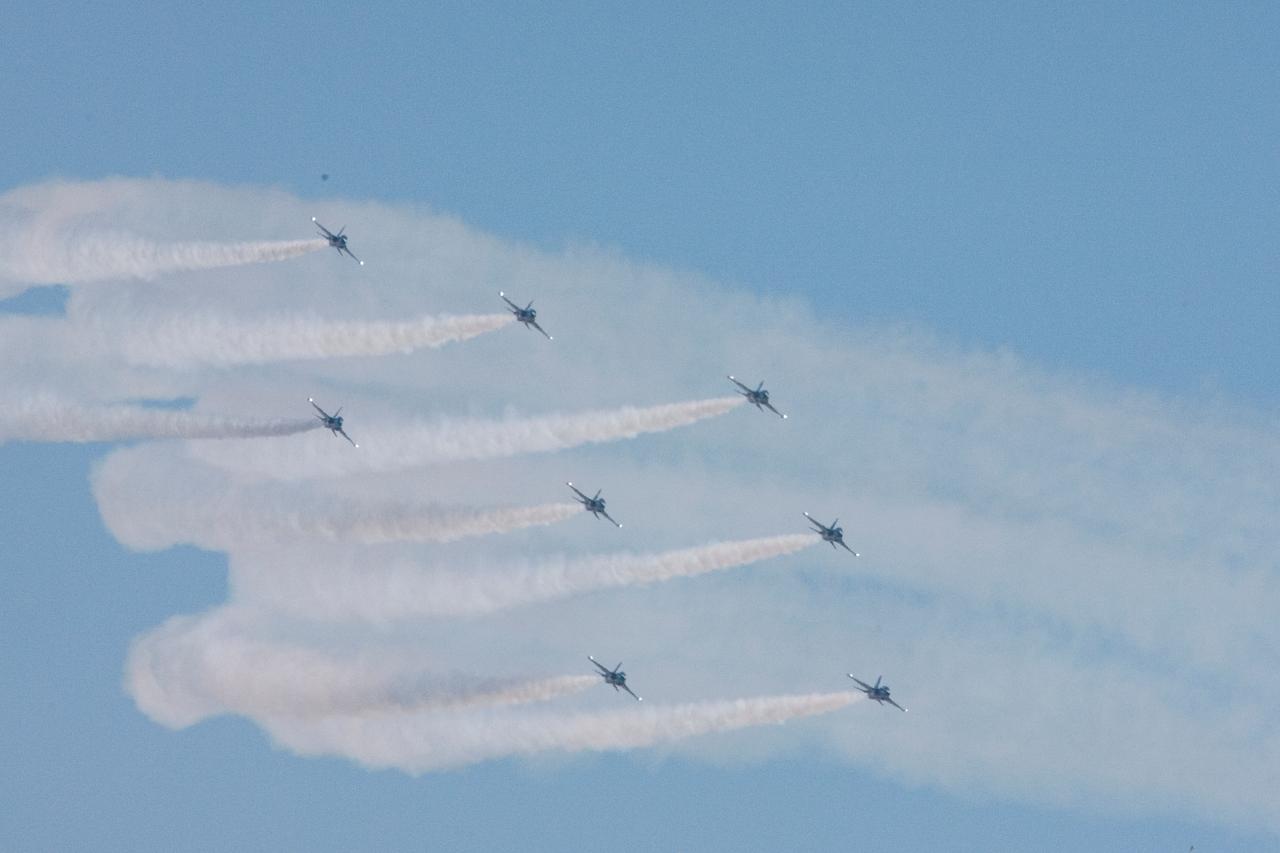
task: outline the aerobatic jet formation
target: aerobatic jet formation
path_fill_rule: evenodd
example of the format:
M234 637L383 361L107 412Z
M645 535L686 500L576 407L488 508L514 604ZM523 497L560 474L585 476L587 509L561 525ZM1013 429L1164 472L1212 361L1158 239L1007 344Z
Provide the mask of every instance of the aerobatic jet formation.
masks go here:
M680 556L668 569L660 562L652 573L653 577L696 574L719 565L734 565L757 558L749 555L756 553L766 555L771 552L762 545L773 540L755 540L739 543L727 543L733 550L724 552L724 557L693 557L694 550L699 554L705 553L700 549L692 549L688 552L678 552L691 557ZM788 415L776 409L771 401L770 394L761 380L754 388L738 380L732 375L727 375L728 380L735 386L735 393L745 398L745 401L762 411L767 410L782 419L788 419ZM603 518L620 530L623 526L607 512L606 501L602 496L602 488L591 496L580 490L571 482L566 482L574 497L584 510L598 519ZM829 525L821 523L805 511L804 516L811 525L810 534L816 534L834 549L843 548L855 557L861 556L845 542L843 530L836 519ZM538 323L538 312L533 308L534 300L530 301L523 307L505 295L505 291L500 290L499 295L508 310L517 322L532 330L536 330L550 341L555 339ZM588 659L596 669L594 673L617 692L624 691L639 703L644 700L627 684L627 674L621 670L621 661L612 669L607 668L589 654ZM331 414L319 406L313 398L308 397L321 427L346 440L355 448L359 448L358 443L345 431L342 405ZM874 684L863 682L849 672L848 677L856 683L857 689L869 699L880 704L887 703L904 712L908 710L891 698L889 685L883 683L883 676L878 676ZM355 256L349 247L344 225L337 233L331 231L312 217L318 235L326 240L328 247L335 249L340 255L346 255L363 267L364 262ZM714 413L738 406L735 399L726 397L700 402L704 411ZM282 434L288 434L300 431L313 431L316 426L300 418L285 424L278 432ZM777 538L781 540L776 550L771 545L772 553L785 553L792 549L787 545L793 540L798 543L813 542L810 538L797 535ZM568 511L568 504L561 502L548 507L533 507L535 511L550 509L552 519ZM292 244L304 250L308 248L318 250L320 244L312 238ZM481 329L498 322L496 312L488 317L474 318L485 321L480 325ZM697 418L671 417L666 423L668 427ZM835 694L843 702L852 698L852 691ZM646 575L643 570L636 570L631 574L632 578L643 580ZM544 511L525 515L531 524L538 515L548 515ZM805 707L812 710L821 708L810 701ZM542 439L535 436L538 440L532 441L529 450L538 445ZM468 458L465 441L463 451L458 458ZM327 181L331 175L324 173L319 176L322 181ZM375 441L375 451L387 443ZM367 450L365 455L351 458L356 461L364 457L367 462ZM583 684L589 683L583 675L578 680ZM743 559L733 559L732 554L740 554ZM467 333L460 332L456 337L465 337ZM644 431L645 427L637 427L636 432ZM689 560L687 572L683 562ZM587 433L586 440L590 439L593 434ZM575 430L566 430L571 436ZM832 706L830 702L823 702L828 707ZM660 421L650 429L661 425ZM570 588L577 584L565 584ZM565 439L564 444L573 443ZM511 523L510 527L520 526ZM617 573L624 574L621 568Z
M345 224L336 234L330 231L321 224L313 216L312 221L319 229L319 235L327 239L329 246L335 248L340 255L344 253L363 266L363 261L359 260L348 248L348 239L345 233Z
M335 436L340 435L349 441L353 446L358 448L358 444L344 431L343 426L344 420L341 416L342 406L331 416L316 404L313 398L309 398L309 401L318 413L316 416L321 422L324 428L329 429Z
M733 375L726 377L738 387L738 393L742 395L752 404L762 411L766 408L783 419L787 419L787 415L778 411L770 402L769 392L763 388L762 380L755 389L753 389L737 380Z
M522 308L505 296L504 292L500 291L500 296L507 304L511 312L517 320L528 328L536 329L550 340L554 339L536 322L537 311L532 308L533 301L531 300L528 305Z
M907 709L897 704L890 696L890 688L886 685L882 685L882 676L878 676L874 685L869 685L848 673L849 678L855 681L859 690L866 694L868 698L882 704L887 702L905 713Z
M621 671L621 661L612 671L603 666L591 656L588 656L590 661L597 667L601 676L606 682L614 687L615 691L624 690L631 695L638 701L643 701L641 697L635 694L626 684L626 673Z
M843 530L838 525L838 519L834 520L830 526L822 525L805 511L804 515L814 526L813 531L819 534L823 540L831 544L834 549L837 545L844 548L856 557L861 555L857 552L853 551L845 542L843 538Z
M606 502L600 495L602 490L598 490L594 496L588 496L577 489L570 481L565 484L576 494L576 500L582 504L585 510L591 513L598 518L603 517L619 528L623 526L612 518L605 510Z

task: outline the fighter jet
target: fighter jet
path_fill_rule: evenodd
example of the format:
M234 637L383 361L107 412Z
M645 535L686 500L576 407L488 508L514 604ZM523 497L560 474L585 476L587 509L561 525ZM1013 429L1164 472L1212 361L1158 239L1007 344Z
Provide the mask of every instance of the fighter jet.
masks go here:
M321 236L326 238L329 245L337 250L340 255L344 253L363 266L363 261L361 261L352 253L348 247L348 238L344 234L345 226L342 227L339 232L335 234L331 232L322 225L313 216L312 221L320 229L317 233Z
M759 409L767 408L782 419L789 417L775 409L770 402L768 391L763 388L763 382L760 382L756 389L752 389L737 380L733 375L726 377L737 386L740 394Z
M325 428L329 429L335 436L340 435L348 440L353 446L358 448L358 444L344 431L343 426L344 420L341 416L342 406L331 416L315 403L313 398L309 398L309 401L319 414L316 415Z
M868 698L882 704L887 702L905 713L907 709L897 704L890 696L890 688L886 685L882 685L882 676L878 677L875 685L869 685L853 676L852 674L848 674L848 677L855 681L859 689L866 694Z
M532 307L533 301L523 308L520 307L505 296L505 293L500 291L500 297L507 303L516 319L528 328L536 329L550 340L553 340L552 336L547 333L536 321L537 312Z
M581 492L570 482L566 483L576 495L576 499L583 505L585 510L591 513L598 518L602 516L619 528L623 526L612 518L605 510L606 502L600 495L602 490L598 490L594 497L590 497Z
M856 557L861 555L852 550L844 541L842 528L838 526L838 519L834 520L830 526L822 525L805 511L804 516L815 526L813 531L819 534L823 540L831 544L833 549L838 545L844 548Z
M642 698L635 694L626 684L626 673L621 671L621 661L612 671L599 664L593 656L589 656L589 660L599 669L601 677L609 684L613 686L617 692L618 688L624 690L634 697L638 701L643 701Z

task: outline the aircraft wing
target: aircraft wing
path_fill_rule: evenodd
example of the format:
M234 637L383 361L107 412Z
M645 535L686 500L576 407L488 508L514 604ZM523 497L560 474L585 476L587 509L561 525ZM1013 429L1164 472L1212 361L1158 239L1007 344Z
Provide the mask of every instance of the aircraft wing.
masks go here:
M313 216L312 220L315 225L320 229L327 238L333 238L336 236L315 219Z
M330 416L325 411L316 404L315 404L313 399L309 398L309 401L313 407L317 410L323 418L327 418Z
M816 528L816 532L825 532L829 531L829 528L817 521L805 511L804 515Z
M520 310L518 306L505 296L505 293L500 291L500 296L512 309L517 311Z
M868 691L872 689L871 686L853 676L852 674L848 674L848 677L855 681L856 684Z
M638 701L643 701L641 697L636 694L625 684L620 685L622 689L629 693L631 695Z
M357 258L349 249L345 247L341 247L339 252L344 252L350 257L355 260L362 266L364 262Z
M354 446L358 448L358 444L342 429L340 428L335 431L340 434Z
M589 660L604 674L611 674L611 671L604 667L600 664L591 656L589 656Z
M843 540L839 541L840 546L844 548L856 557L858 557L861 555L851 549Z
M553 340L552 336L551 336L535 321L530 321L529 324L540 332L550 340Z
M766 401L761 404L777 415L782 419L787 419L787 415L780 412L772 406L772 404Z
M576 494L583 500L589 500L589 498L575 487L570 481L565 484Z
M750 392L753 390L743 384L730 375L727 378L736 385L744 392Z
M906 713L907 709L899 705L891 698L886 698L885 701L902 711Z
M601 509L600 514L607 519L612 523L619 529L623 526L615 520L605 511Z

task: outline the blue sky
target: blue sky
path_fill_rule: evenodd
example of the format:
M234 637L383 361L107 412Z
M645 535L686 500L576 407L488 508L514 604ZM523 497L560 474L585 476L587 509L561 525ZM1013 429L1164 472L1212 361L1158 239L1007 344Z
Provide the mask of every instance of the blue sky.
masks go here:
M225 287L223 304L145 282L77 291L78 310L118 318L132 306L245 311L299 304L322 315L401 316L427 288L444 310L487 309L504 271L526 270L559 344L576 339L598 364L557 384L539 370L559 365L512 331L405 360L350 360L318 371L254 369L108 379L196 398L211 409L263 404L302 376L390 418L396 403L438 401L460 415L576 410L699 397L686 365L705 356L711 381L730 370L762 374L824 456L821 463L779 449L732 486L802 495L804 479L880 552L869 524L881 503L951 530L1026 513L1053 542L1052 512L1100 535L1085 542L1100 564L1155 565L1177 557L1159 521L1180 522L1178 549L1270 586L1277 564L1253 519L1274 517L1275 471L1277 258L1280 73L1273 45L1278 13L1268 4L1172 9L1163 4L1061 10L1052 5L832 6L799 16L781 6L657 7L608 14L597 6L257 8L215 3L175 12L171 6L20 8L6 13L7 155L0 162L0 191L58 178L155 177L246 188L247 195L149 188L166 226L136 217L164 238L246 239L303 237L280 223L310 205L340 217L388 277L362 280L328 255L177 281ZM869 737L904 738L902 721L861 706L797 726L793 743L749 730L691 748L544 760L506 759L419 777L276 748L253 722L224 716L173 732L147 718L120 684L131 642L172 616L217 606L229 596L225 554L184 547L146 554L125 549L101 521L112 484L129 494L128 464L160 466L146 449L99 469L108 446L6 444L0 454L11 484L0 510L9 568L0 582L4 681L0 834L15 849L381 849L401 847L603 849L616 829L623 849L844 849L852 840L901 849L1263 850L1274 846L1275 811L1215 816L1214 797L1143 795L1140 776L1117 785L1047 766L943 773L943 739L900 762L829 734L843 720ZM1269 660L1277 636L1243 617L1258 646L1232 647L1233 633L1174 598L1149 621L1120 614L1127 602L1070 598L1070 583L1010 596L1008 575L975 576L973 593L922 566L830 579L832 560L816 551L787 562L806 582L785 587L769 564L743 571L761 597L738 601L735 572L652 592L591 597L546 616L599 643L680 623L752 632L771 604L803 621L836 677L856 664L823 620L870 621L881 655L900 665L894 695L928 695L914 680L985 675L933 672L923 661L929 647L895 649L884 637L914 630L892 615L921 619L941 638L976 625L966 660L1033 667L1038 661L983 656L1005 638L1040 649L1056 666L1097 664L1107 686L1149 675L1164 706L1197 703L1161 692L1177 684L1193 695L1219 655ZM727 423L530 460L529 471L615 467L610 498L667 548L705 541L673 521L680 503L645 514L654 459L675 459L705 474L688 491L711 498L746 451L769 454L778 431L739 412ZM754 688L779 687L785 659L759 660L746 638L707 658ZM1227 724L1275 723L1274 707L1254 708L1244 664L1211 683L1227 704ZM736 493L716 521L736 536L779 532L799 510L767 514ZM581 521L508 539L519 546L604 549L613 541ZM500 463L438 475L534 498ZM1047 461L1031 475L971 434L1014 422L1000 443ZM510 633L485 646L482 623L463 627L468 661L515 641ZM6 373L14 390L67 375L21 364ZM632 675L662 686L660 647L643 648ZM705 344L664 343L696 332L685 308L715 311ZM1174 645L1161 623L1182 616L1207 639ZM467 376L470 384L400 376L405 367ZM392 630L397 642L436 641L432 627ZM848 605L807 611L795 602L836 594ZM901 453L876 417L909 429ZM439 240L412 256L392 235ZM811 349L793 329L817 316ZM559 637L534 614L514 624ZM459 264L461 284L439 281L443 264ZM964 508L957 521L920 496ZM590 613L617 607L625 629ZM1154 410L1159 430L1133 425ZM405 487L372 480L352 490Z
M1170 8L1164 3L1057 10L1038 4L831 6L798 18L782 6L652 6L619 14L593 8L463 4L438 8L273 6L273 12L213 3L178 12L161 4L123 14L89 4L52 19L35 5L8 14L13 46L4 59L14 121L3 176L7 186L53 175L160 174L425 202L499 234L555 247L574 240L620 247L633 256L700 270L755 289L799 291L849 317L920 324L951 338L1007 345L1042 362L1067 364L1161 389L1216 389L1275 401L1254 365L1255 352L1270 345L1268 272L1274 272L1276 71L1269 47L1275 13L1266 3Z

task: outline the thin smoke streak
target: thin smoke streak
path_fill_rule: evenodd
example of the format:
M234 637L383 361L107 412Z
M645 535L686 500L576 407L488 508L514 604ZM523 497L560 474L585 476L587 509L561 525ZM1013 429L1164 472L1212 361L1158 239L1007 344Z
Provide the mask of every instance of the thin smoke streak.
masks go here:
M91 342L103 351L119 355L126 364L145 366L184 366L204 364L222 366L337 357L375 356L438 347L501 329L511 323L510 316L502 314L456 316L428 316L406 321L334 321L311 317L248 319L202 315L181 316L134 325L124 320L124 330L101 328L97 321L87 321L94 332Z
M48 397L35 397L9 404L0 414L0 441L65 442L96 442L138 439L221 439L289 436L319 428L315 420L285 419L256 421L221 418L187 412L124 406L85 407Z
M354 658L335 655L326 650L271 640L255 639L253 625L235 624L239 615L225 609L203 617L176 617L133 642L126 665L126 687L141 709L154 720L172 728L184 728L211 717L231 713L254 717L279 716L310 720L332 716L375 716L544 702L583 691L600 682L594 675L570 675L541 678L480 678L435 672L416 663L411 653L367 652Z
M354 568L326 566L320 578L311 566L291 567L272 561L235 570L236 595L283 612L319 619L339 620L360 619L378 623L403 619L482 614L514 607L555 600L596 590L648 584L720 571L790 554L820 542L816 536L797 534L720 543L653 554L614 554L575 560L559 559L533 565L505 565L477 571L432 571L423 566L400 564Z
M435 464L493 459L634 438L642 434L662 432L725 414L744 404L742 397L728 397L644 407L632 407L507 420L458 420L432 424L414 424L396 427L374 427L362 432L360 455L322 453L312 446L289 449L246 442L225 453L200 447L192 452L200 459L247 476L285 480L335 477L356 473L385 472Z
M373 544L400 542L445 542L557 523L578 515L582 508L573 503L481 508L381 502L341 498L318 499L266 490L208 487L194 480L188 488L152 479L139 480L119 475L119 468L107 465L98 471L93 487L105 523L119 541L137 550L157 550L182 544L225 550L247 542L267 543L316 541Z
M202 241L165 243L154 242L125 233L75 231L20 230L0 244L0 279L27 284L78 284L108 280L140 279L147 280L170 273L286 260L325 248L328 242L318 239L224 243Z
M578 514L581 508L575 504L557 503L525 507L478 509L392 509L381 514L351 520L336 518L321 522L315 530L336 540L375 544L403 541L428 542L448 542L479 535L503 533L528 527L546 525L565 520Z
M772 696L668 706L636 707L621 711L591 714L506 714L494 713L398 715L390 718L334 717L316 721L282 717L258 719L279 743L303 755L342 755L374 768L397 768L412 774L457 767L502 757L546 752L619 751L646 747L700 735L786 721L836 711L861 699L861 693L840 692L815 694Z

